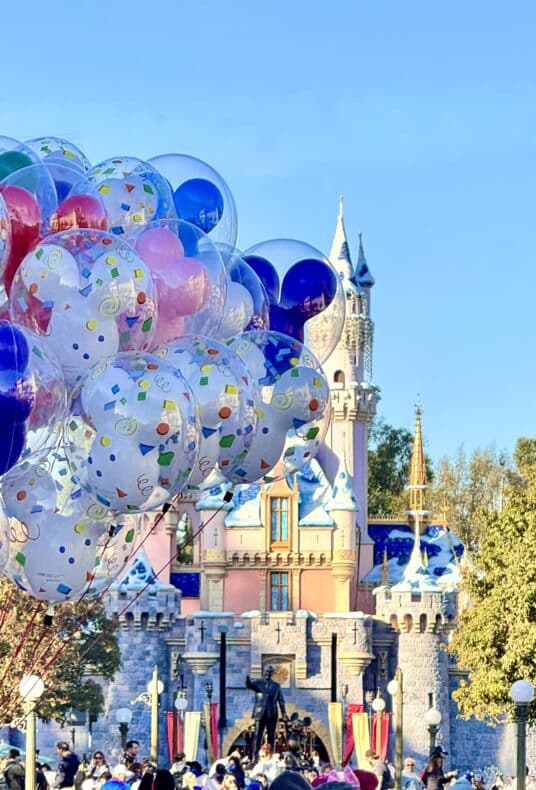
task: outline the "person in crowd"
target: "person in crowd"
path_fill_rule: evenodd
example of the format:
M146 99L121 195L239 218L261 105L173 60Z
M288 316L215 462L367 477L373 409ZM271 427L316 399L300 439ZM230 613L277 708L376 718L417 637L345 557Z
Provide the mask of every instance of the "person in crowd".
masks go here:
M56 773L51 767L48 763L43 763L42 766L43 773L45 774L47 785L51 789L54 785L55 777Z
M388 790L392 784L392 776L388 766L385 761L383 761L378 753L372 749L366 751L365 756L370 766L370 768L377 778L377 790Z
M127 741L123 758L123 763L128 768L131 763L138 760L138 754L140 746L139 742L134 739Z
M240 790L245 787L245 776L243 768L241 762L240 758L232 754L228 759L227 772L233 775L236 780L237 786Z
M308 767L305 771L305 777L310 783L312 786L314 781L318 779L319 775L319 771L317 767L313 765Z
M185 753L183 751L175 753L174 760L170 768L170 770L175 780L176 787L179 788L182 786L182 778L185 773L188 769L185 759Z
M139 762L132 762L129 767L129 776L127 776L127 784L130 788L130 790L138 790L139 785L142 777L142 764Z
M96 790L97 786L101 784L101 781L104 774L110 772L103 752L99 750L96 750L93 755L85 773L85 778L82 786L82 790Z
M149 769L149 768L146 764L145 768L142 768L142 775L138 789L139 790L152 790L154 778L154 771Z
M267 742L266 742L261 745L258 762L251 768L250 775L254 776L259 773L265 774L271 782L280 772L280 764L278 759L274 755L271 745Z
M38 762L36 762L36 790L48 790L48 785L46 776L43 770L43 766Z
M265 774L260 773L253 776L253 779L260 784L261 788L261 790L267 790L270 784L270 782L268 778Z
M175 790L175 780L170 770L166 769L158 769L156 772L154 777L153 790Z
M7 760L4 767L4 776L7 787L7 790L24 790L24 784L25 770L20 758L20 751L15 748L11 748L9 751Z
M218 762L215 766L212 775L208 779L206 784L207 790L220 790L224 778L226 774L226 765L222 762Z
M128 767L122 763L117 765L112 768L112 775L110 779L104 782L101 786L101 790L129 790L126 782L129 771Z
M233 774L227 773L224 777L221 786L222 790L238 790L238 786L236 778Z
M430 758L420 777L421 781L427 790L440 790L452 779L452 774L446 776L443 770L443 761L447 753L443 751L441 746L433 748L430 754Z
M59 790L61 788L73 788L75 779L80 763L78 756L70 750L69 744L65 741L61 741L57 743L56 748L60 759L58 765L55 778L54 787Z
M421 782L419 776L416 772L416 762L414 758L407 756L404 760L401 778L402 778L402 790L421 790Z

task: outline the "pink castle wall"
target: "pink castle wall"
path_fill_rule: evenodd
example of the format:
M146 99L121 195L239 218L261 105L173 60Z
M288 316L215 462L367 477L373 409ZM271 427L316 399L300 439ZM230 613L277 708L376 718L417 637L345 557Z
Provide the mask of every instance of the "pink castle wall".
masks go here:
M259 571L253 570L242 569L240 570L229 570L224 583L224 610L239 613L260 608L261 577Z
M301 593L300 608L308 610L319 614L333 611L335 606L334 597L334 582L332 574L329 569L323 569L321 570L303 570L301 576Z

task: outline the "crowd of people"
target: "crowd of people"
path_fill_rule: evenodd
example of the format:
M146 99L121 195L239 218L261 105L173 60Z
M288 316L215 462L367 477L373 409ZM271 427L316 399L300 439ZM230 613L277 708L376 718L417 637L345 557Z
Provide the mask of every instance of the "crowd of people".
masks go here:
M85 755L81 762L65 741L57 743L58 763L55 769L43 762L36 761L36 790L269 790L306 790L322 786L324 790L388 790L395 787L394 768L371 749L366 752L367 770L353 769L348 766L342 771L335 769L315 752L308 758L293 753L275 754L268 742L262 745L256 760L252 761L238 750L206 767L197 761L187 761L183 752L177 753L171 765L165 768L158 767L147 758L139 757L139 741L129 740L126 746L121 763L110 766L103 751L97 749L88 760ZM401 780L402 790L515 790L515 777L504 777L499 772L486 788L482 773L475 772L443 772L443 761L446 754L440 746L431 751L429 762L422 767L417 766L415 759L409 756L404 759ZM6 790L25 790L25 767L18 749L12 748L0 769ZM526 790L536 790L536 782L527 775Z

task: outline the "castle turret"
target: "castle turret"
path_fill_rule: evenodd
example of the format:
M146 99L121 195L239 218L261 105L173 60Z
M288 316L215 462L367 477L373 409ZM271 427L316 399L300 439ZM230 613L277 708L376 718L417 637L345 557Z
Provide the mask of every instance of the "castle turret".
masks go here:
M361 555L359 559L360 577L364 576L372 566L372 544L368 535L367 510L367 463L368 427L375 414L380 390L372 383L372 350L373 324L370 317L370 292L374 282L365 260L361 236L358 262L360 277L353 268L344 222L343 202L341 198L330 258L342 281L346 304L346 315L342 334L334 351L324 366L332 391L332 424L319 455L319 459L330 481L335 484L340 467L340 459L345 458L348 476L359 509L354 515L360 534Z
M421 410L419 405L416 410L416 423L410 471L408 520L414 530L413 549L400 582L391 586L384 584L375 590L377 616L390 625L396 636L393 646L393 664L401 669L404 681L404 754L411 753L422 763L428 758L429 736L423 723L426 712L433 706L442 713L441 731L441 745L448 751L450 725L449 714L448 654L445 648L450 624L455 608L455 592L448 593L438 585L421 550L421 533L429 523L429 513L425 508L426 476L422 439Z

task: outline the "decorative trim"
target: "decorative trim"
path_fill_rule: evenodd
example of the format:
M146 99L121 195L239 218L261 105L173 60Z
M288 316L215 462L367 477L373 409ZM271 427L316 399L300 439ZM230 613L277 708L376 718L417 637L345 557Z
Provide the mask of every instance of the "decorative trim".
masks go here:
M219 653L199 652L192 652L188 653L184 653L182 657L191 669L193 673L197 675L206 674L207 670L215 664L219 659Z

